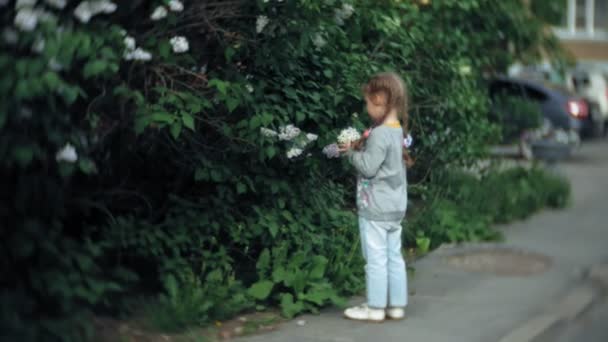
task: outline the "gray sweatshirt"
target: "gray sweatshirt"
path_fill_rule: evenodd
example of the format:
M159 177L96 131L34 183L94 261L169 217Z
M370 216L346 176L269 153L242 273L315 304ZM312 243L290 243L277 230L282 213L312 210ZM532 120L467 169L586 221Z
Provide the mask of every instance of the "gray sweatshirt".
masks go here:
M400 221L404 218L407 205L407 190L406 169L402 158L403 130L399 127L381 125L372 130L366 142L363 150L359 151L350 150L346 153L350 162L359 172L357 187L357 204L359 216L374 221Z

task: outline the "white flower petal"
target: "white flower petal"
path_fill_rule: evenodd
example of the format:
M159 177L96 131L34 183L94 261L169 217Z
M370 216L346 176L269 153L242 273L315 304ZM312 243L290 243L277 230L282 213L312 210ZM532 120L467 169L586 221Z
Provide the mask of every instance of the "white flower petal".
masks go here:
M349 128L342 130L339 135L337 139L340 144L344 144L356 141L360 139L361 137L360 133L354 128L350 127Z
M83 23L88 23L92 17L98 14L103 13L108 14L113 12L117 9L117 5L110 1L106 0L91 0L89 1L84 1L79 4L74 11L74 15L77 19Z
M291 159L299 156L302 154L303 150L299 148L295 147L294 147L289 150L288 150L286 154L287 158Z
M154 11L151 16L150 18L155 21L157 21L164 18L168 15L168 13L167 9L163 6L158 6Z
M260 127L260 132L263 136L268 137L275 137L279 134L276 131L263 127L261 129Z
M69 143L67 143L61 150L57 152L56 156L56 160L59 162L65 161L66 162L72 163L77 161L78 157L75 148Z
M318 139L318 135L312 133L308 133L306 136L307 138L310 142L315 141Z
M17 28L21 30L26 32L33 31L36 27L38 23L39 19L38 12L30 8L25 7L20 9L17 13L14 19L14 23Z
M170 43L172 47L174 53L183 53L188 51L189 49L189 44L186 38L182 36L177 36L170 39Z
M130 36L128 36L124 38L124 43L127 49L130 50L134 50L136 47L136 42L134 38Z
M179 12L183 11L184 7L184 6L182 2L177 0L170 0L168 4L170 10L174 12Z
M267 16L261 15L263 16L258 16L256 20L256 31L258 34L262 32L269 22L269 20Z

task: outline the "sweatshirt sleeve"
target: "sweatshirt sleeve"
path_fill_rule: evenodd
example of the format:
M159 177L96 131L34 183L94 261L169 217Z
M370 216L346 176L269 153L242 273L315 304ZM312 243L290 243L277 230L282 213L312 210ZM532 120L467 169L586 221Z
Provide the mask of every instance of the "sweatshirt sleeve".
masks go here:
M372 131L365 145L364 150L358 151L350 150L346 154L351 164L366 178L371 178L375 176L386 157L387 150L387 146L380 131Z

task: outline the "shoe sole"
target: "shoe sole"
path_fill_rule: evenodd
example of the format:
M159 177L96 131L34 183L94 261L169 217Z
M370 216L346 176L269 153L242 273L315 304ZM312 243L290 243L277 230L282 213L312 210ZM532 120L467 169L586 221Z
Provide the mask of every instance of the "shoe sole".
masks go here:
M358 319L349 317L345 315L343 315L343 317L349 320L351 320L361 322L374 323L378 323L376 324L382 323L386 321L386 319L379 320L365 319Z

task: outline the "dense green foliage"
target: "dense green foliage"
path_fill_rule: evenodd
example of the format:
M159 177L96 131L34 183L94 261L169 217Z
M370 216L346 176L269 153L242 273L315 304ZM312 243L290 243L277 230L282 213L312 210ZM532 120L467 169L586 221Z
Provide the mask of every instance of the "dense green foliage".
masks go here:
M134 0L107 7L88 21L81 17L83 3L69 0L65 8L48 1L16 9L12 1L0 13L4 39L0 44L0 207L3 289L0 300L1 338L10 340L81 341L87 334L88 313L95 309L114 313L125 296L165 293L158 300L156 323L166 329L177 329L261 305L278 304L287 316L334 302L361 289L362 261L358 254L356 216L352 208L353 171L339 160L325 159L320 147L333 141L341 127L366 127L359 87L375 71L394 69L404 76L410 88L411 128L415 137L416 167L409 172L410 182L430 190L434 178L446 168L467 165L482 157L488 142L497 141L497 129L487 121L487 93L479 79L482 73L500 72L516 58L536 58L546 43L542 24L516 0L437 0L423 6L413 1L366 0L204 1L185 3L183 11L168 11L167 17L152 21L150 14L165 1ZM319 136L299 157L287 158L288 143L263 137L259 128L279 129L288 123ZM431 235L433 245L452 238L442 229L453 224L443 222ZM184 36L189 43L187 51L174 47L173 36ZM433 190L412 191L412 199L435 196ZM27 13L39 19L34 28L22 19ZM452 209L440 205L437 216Z
M525 218L544 207L555 208L563 208L569 203L571 189L568 182L561 177L535 167L528 169L518 167L499 172L495 171L486 172L479 178L465 172L446 172L439 175L435 182L442 193L433 200L420 206L412 216L411 225L418 227L416 234L409 237L427 248L435 247L442 242L450 242L479 241L501 239L497 230L488 229L492 223L503 223Z

